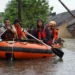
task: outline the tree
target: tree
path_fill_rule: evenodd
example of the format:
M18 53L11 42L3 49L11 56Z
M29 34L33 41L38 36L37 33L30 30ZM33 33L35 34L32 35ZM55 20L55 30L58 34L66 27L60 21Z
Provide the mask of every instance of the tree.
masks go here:
M0 25L3 21L3 19L4 13L2 12L0 12Z
M18 18L18 9L17 11L18 5L16 0L10 0L12 1L8 2L4 15L4 18L6 18L10 19L11 23L13 23L14 19Z
M22 2L22 11L21 9L22 13L21 15L22 17L22 26L25 27L29 28L34 27L36 27L36 22L38 18L41 18L45 23L47 19L49 14L53 9L53 7L50 7L49 9L48 1L46 0L21 0ZM11 0L8 4L6 9L5 12L5 18L9 18L13 24L14 19L17 18L18 18L18 11L17 7L18 9L18 4L17 0Z

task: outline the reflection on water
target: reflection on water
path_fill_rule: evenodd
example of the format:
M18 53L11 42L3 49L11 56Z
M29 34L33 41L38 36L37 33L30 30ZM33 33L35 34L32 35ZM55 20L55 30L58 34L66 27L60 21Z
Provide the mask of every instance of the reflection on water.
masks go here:
M11 61L13 62L10 61L0 60L0 75L74 75L75 71L75 50L72 50L72 48L69 50L65 48L63 48L63 50L65 53L64 57L63 58L63 62L58 61L58 57L52 58L47 59L49 58L44 59L46 58L42 59L38 59L30 60L16 61Z

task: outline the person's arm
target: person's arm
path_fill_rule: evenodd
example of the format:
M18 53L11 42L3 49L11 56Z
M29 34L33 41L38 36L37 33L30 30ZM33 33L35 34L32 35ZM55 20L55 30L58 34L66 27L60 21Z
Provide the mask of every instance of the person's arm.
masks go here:
M27 41L27 38L24 32L22 30L22 34L23 38L25 38Z
M17 32L12 29L10 29L11 32L15 34L17 34L15 33Z
M54 31L54 37L52 43L53 43L57 40L58 36L58 30L56 28Z
M11 32L15 34L17 34L16 30L14 26L15 25L12 25Z
M12 33L16 34L17 33L16 30L12 24L12 28L8 26L7 29L11 31Z

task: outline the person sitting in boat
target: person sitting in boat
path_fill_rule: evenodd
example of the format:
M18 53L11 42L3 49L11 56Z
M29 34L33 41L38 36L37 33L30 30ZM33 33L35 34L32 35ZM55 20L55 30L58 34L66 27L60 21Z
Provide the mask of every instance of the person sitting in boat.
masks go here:
M16 35L16 40L21 40L22 37L26 39L27 39L27 38L24 32L22 31L20 22L17 18L14 22L13 26L12 24L13 29L16 33L15 37Z
M0 29L1 39L4 40L8 41L13 40L14 36L15 33L16 35L16 33L12 28L11 23L10 25L10 20L9 19L5 19L4 22L5 26L1 27Z
M51 38L53 45L56 41L57 39L58 41L58 29L56 27L56 22L54 21L50 21L48 25L48 28L50 32Z
M44 24L42 20L40 19L38 19L37 22L37 28L34 32L35 37L39 39L41 41L46 42L44 43L49 44L50 36L49 30L48 29L44 27Z

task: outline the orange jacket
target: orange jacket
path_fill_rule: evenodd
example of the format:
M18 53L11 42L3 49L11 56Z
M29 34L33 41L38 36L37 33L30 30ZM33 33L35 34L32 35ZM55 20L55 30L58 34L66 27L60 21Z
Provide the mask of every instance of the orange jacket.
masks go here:
M52 39L57 40L58 38L58 29L54 29L54 38Z
M46 32L44 28L42 32L38 31L38 39L42 40L42 39L46 38Z
M18 35L17 39L21 39L21 37L25 37L24 38L26 37L24 32L22 31L20 26L15 26L15 28L17 32L17 37Z

